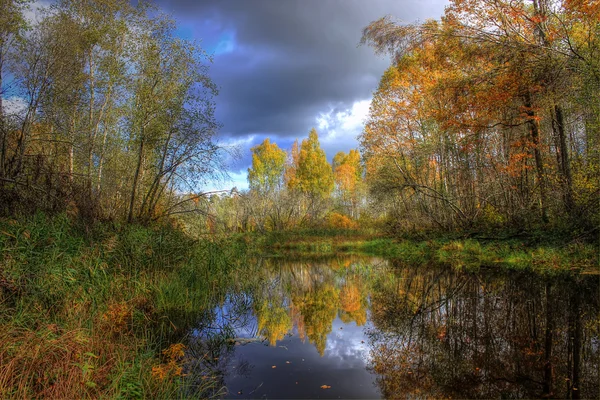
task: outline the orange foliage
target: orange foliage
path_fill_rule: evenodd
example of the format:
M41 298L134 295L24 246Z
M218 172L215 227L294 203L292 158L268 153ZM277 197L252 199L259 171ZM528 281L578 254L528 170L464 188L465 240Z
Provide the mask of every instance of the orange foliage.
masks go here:
M358 223L347 216L337 213L331 213L328 219L328 223L330 227L338 229L342 229L355 230L359 228Z
M113 303L108 306L108 310L103 314L101 318L103 326L112 333L119 334L127 332L129 328L132 317L132 309L129 304L123 302L119 303Z
M352 313L358 311L362 307L361 303L362 299L360 289L355 285L350 284L343 287L340 293L340 304L342 309L348 313Z
M162 352L167 360L167 362L152 367L152 376L156 379L161 381L177 376L183 376L181 362L185 354L185 346L179 342L171 345Z

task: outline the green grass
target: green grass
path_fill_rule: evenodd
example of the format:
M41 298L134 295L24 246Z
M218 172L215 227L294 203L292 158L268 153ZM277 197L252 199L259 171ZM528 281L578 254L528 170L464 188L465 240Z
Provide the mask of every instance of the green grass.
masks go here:
M182 387L191 381L171 373L161 378L155 369L166 365L162 352L168 345L183 340L190 327L220 298L233 269L243 261L245 252L243 243L224 240L195 242L176 229L165 226L147 227L132 225L98 224L90 228L76 224L64 215L52 217L39 214L27 219L0 219L0 397L108 398L176 398ZM182 358L173 361L183 366L186 361ZM193 393L192 388L186 388L186 393Z
M359 231L345 231L331 230L311 231L293 231L262 234L251 234L239 236L237 240L247 242L255 252L277 256L318 254L331 255L342 252L351 253L360 253L397 259L410 264L432 264L446 266L459 270L475 272L482 268L492 268L506 270L528 270L547 275L560 274L599 273L598 246L592 243L573 242L565 244L564 241L540 240L538 238L518 240L489 240L461 239L450 237L440 237L428 240L422 240L414 238L402 239L380 236L374 237Z

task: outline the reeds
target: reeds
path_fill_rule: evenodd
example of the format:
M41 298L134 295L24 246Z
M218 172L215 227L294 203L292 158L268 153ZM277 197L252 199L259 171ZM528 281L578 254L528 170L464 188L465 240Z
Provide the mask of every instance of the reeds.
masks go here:
M160 364L162 350L185 335L187 331L218 299L230 272L243 258L238 247L221 242L195 241L175 229L163 226L147 227L135 225L118 226L111 223L98 224L91 228L79 225L64 215L49 217L39 214L26 219L1 219L0 227L0 398L141 398L170 397L187 384L183 379L158 380L151 372L153 367Z

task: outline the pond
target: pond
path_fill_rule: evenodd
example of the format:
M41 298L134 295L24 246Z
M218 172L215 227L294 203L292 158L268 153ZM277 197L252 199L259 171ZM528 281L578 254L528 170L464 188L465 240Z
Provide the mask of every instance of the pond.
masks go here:
M237 277L224 299L192 333L187 354L196 360L196 367L208 368L222 390L216 396L228 398L523 398L543 397L580 398L596 397L599 392L599 313L597 277L543 278L532 274L483 272L476 274L423 266L410 266L400 262L359 256L341 256L325 258L260 259Z

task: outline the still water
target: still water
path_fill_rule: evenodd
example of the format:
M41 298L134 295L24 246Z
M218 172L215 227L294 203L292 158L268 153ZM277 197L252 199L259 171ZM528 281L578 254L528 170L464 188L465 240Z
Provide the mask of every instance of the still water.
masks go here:
M421 266L415 267L394 261L354 256L329 258L281 259L261 259L237 277L223 300L192 333L187 352L204 368L209 368L222 390L216 395L228 398L523 398L547 397L570 398L597 398L599 391L599 277L541 278L531 274L467 273Z

